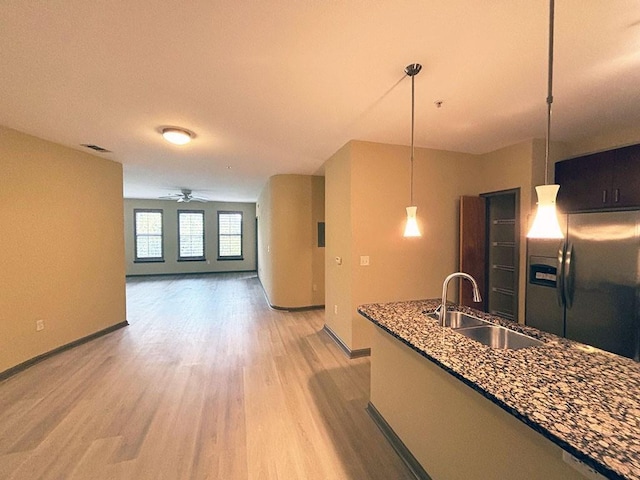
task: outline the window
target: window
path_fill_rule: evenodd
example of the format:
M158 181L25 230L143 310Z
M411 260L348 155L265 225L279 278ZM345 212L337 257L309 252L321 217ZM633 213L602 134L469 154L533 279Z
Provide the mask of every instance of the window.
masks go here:
M134 209L135 259L136 262L159 262L164 261L163 256L163 251L162 210L150 210Z
M242 212L218 212L218 229L219 239L218 258L222 260L242 260L242 220L243 216Z
M178 210L178 225L179 247L179 261L192 260L205 260L204 249L204 211L192 210L188 211Z

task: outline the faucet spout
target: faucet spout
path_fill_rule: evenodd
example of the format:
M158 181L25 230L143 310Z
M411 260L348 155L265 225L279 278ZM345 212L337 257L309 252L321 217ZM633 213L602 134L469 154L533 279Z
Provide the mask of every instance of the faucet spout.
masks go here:
M458 277L467 279L472 284L473 292L473 301L477 303L481 302L482 300L476 280L470 275L466 273L462 272L456 272L451 274L446 277L443 283L441 304L439 308L439 320L440 326L445 326L446 312L446 306L448 291L448 285L451 280Z

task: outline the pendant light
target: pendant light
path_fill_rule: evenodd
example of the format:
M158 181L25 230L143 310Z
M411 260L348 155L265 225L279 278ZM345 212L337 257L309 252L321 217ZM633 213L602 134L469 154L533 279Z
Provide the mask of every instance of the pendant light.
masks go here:
M423 65L417 64L410 64L405 69L405 74L411 77L412 92L411 109L411 136L410 181L410 206L406 207L407 219L403 237L420 237L421 233L418 226L416 216L417 208L414 204L413 199L413 172L414 150L414 130L415 118L414 114L415 110L415 91L414 78L420 71Z
M538 200L537 212L533 222L532 226L527 235L528 238L551 239L560 239L564 237L558 221L556 206L556 197L560 186L556 184L548 185L548 168L550 144L551 116L551 107L553 100L552 91L553 69L554 13L554 0L550 0L549 19L549 44L548 67L548 93L546 101L547 105L547 119L545 153L545 184L540 186L535 187Z

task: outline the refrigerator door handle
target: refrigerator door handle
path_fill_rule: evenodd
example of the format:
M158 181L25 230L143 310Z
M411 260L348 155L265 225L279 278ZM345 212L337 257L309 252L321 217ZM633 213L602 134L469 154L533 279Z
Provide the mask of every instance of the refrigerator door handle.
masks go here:
M566 308L569 309L572 307L574 286L574 266L572 265L573 255L573 243L569 242L567 245L564 257L563 274L563 294Z
M564 295L564 260L566 247L566 243L562 242L558 249L557 263L556 284L556 296L557 302L559 307L564 307L565 302Z

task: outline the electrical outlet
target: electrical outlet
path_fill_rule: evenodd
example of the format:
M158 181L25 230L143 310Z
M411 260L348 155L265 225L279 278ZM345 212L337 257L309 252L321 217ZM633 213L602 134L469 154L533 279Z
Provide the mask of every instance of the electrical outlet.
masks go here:
M360 265L363 266L369 266L370 264L369 256L360 256Z
M44 329L45 327L45 325L44 320L41 319L36 321L36 331L40 331Z
M312 289L315 293L317 290L317 284L313 284Z
M338 305L336 305L338 304L334 305L334 314L336 314L337 316L338 312Z

